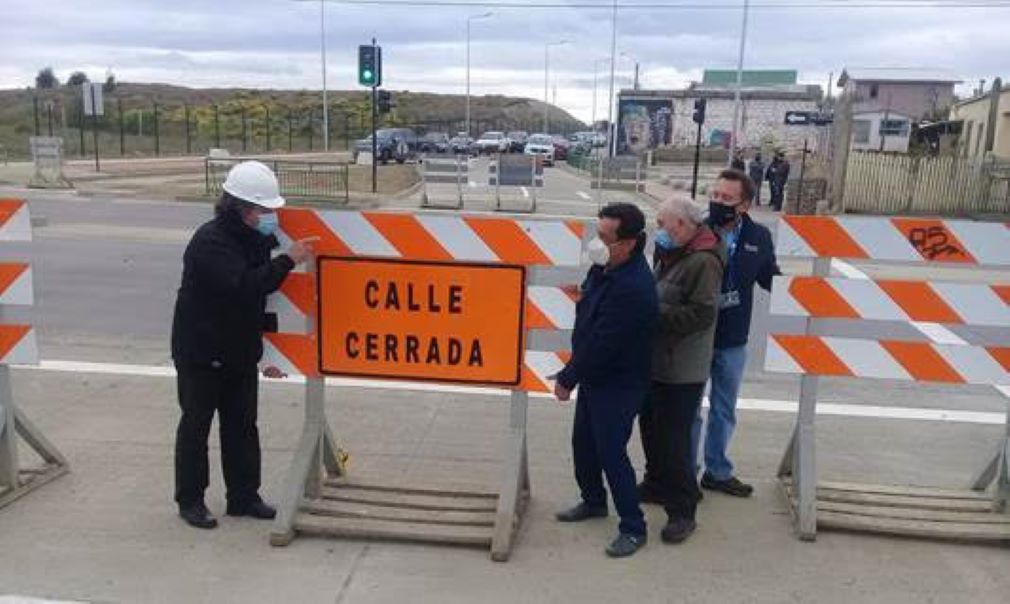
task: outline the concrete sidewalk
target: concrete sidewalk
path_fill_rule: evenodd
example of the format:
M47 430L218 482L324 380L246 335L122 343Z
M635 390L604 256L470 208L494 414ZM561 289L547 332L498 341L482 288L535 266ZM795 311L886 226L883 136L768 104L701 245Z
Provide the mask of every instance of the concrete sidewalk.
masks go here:
M823 533L814 544L796 541L772 476L793 421L791 414L743 411L734 451L744 477L756 481L756 497L745 501L709 493L699 509L699 532L683 546L666 546L658 538L663 511L649 506L650 544L634 558L609 561L601 550L615 530L615 518L572 527L553 522L553 511L576 500L569 443L572 408L541 399L531 400L530 439L533 503L511 563L495 564L480 550L391 543L301 538L284 549L267 545L268 523L223 517L220 529L206 533L183 526L172 504L172 447L177 411L172 378L54 373L17 369L14 387L21 407L71 459L72 473L0 511L0 593L89 602L574 602L1005 602L1010 589L1006 548ZM327 392L329 417L339 443L351 453L350 474L357 479L404 484L496 488L501 446L507 418L507 399L494 395L330 387ZM832 417L818 420L822 477L958 487L983 461L1002 426ZM264 495L275 499L301 427L301 386L269 383L261 389L260 423L264 452ZM217 513L224 511L221 478L215 447L208 504ZM642 467L637 435L632 444L635 466Z

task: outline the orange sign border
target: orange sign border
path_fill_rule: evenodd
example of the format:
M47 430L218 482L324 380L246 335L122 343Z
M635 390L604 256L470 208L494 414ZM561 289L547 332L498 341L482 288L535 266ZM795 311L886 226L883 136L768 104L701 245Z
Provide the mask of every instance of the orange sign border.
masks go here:
M501 386L518 387L522 381L524 362L526 322L527 274L527 267L519 264L415 260L398 258L359 256L323 255L316 258L316 318L317 366L320 375L328 376L351 377L378 380L392 380L472 385L481 386ZM436 378L396 375L380 375L354 372L328 371L323 367L323 311L321 277L323 266L327 261L352 262L360 262L425 266L455 266L486 269L520 271L522 287L520 293L518 331L518 343L516 355L516 375L513 381L494 381L445 378Z

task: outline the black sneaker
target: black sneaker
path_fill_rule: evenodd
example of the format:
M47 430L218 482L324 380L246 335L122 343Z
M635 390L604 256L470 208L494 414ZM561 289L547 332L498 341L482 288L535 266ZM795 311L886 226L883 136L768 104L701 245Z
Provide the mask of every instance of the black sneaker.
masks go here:
M249 517L260 519L269 520L275 518L276 514L276 509L257 498L257 499L249 503L242 505L229 503L226 512L228 516Z
M702 488L710 490L719 491L732 496L744 498L750 497L753 492L753 487L740 481L737 477L732 477L726 480L716 480L707 473L702 476L701 484Z
M661 538L665 543L672 544L680 543L686 540L696 529L696 522L692 519L678 517L669 519L666 525L661 531Z
M217 527L218 523L216 519L208 510L203 502L198 503L187 507L180 506L179 513L180 517L184 519L187 524L196 528L207 529L212 529Z
M631 556L644 546L647 541L647 535L636 535L621 533L611 543L605 550L606 554L613 558L621 558Z
M663 505L665 501L658 488L652 483L644 481L637 485L637 491L641 503L646 504L654 504Z
M608 516L608 509L605 507L595 508L590 506L584 502L582 502L570 508L557 513L555 518L560 522L579 522L594 518L603 518Z

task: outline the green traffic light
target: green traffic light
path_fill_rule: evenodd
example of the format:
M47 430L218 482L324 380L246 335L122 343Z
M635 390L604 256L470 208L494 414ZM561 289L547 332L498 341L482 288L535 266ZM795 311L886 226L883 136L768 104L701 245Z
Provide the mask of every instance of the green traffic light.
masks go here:
M371 70L364 70L362 75L364 80L369 81L373 80L373 74Z

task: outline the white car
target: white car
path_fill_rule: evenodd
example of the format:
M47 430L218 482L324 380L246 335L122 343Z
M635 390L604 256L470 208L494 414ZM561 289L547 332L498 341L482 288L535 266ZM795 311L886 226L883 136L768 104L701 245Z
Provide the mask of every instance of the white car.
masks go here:
M509 141L503 132L497 131L489 131L481 135L474 145L479 153L508 153Z
M553 139L551 136L543 134L534 134L529 137L524 149L524 154L529 155L536 155L542 157L544 165L554 166L554 153L555 149Z

